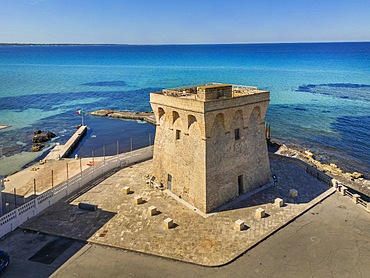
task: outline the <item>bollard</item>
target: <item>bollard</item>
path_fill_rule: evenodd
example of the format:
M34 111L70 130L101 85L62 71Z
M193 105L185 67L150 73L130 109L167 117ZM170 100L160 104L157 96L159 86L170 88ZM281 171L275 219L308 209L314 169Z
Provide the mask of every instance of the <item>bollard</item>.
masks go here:
M265 215L265 210L262 208L258 208L257 210L256 208L255 214L255 218L260 219L264 217Z
M124 188L123 186L122 193L126 195L130 194L131 191L129 186L125 186Z
M275 207L279 208L283 206L284 204L284 203L283 199L279 198L276 198L274 202Z
M155 206L151 206L149 207L148 208L148 216L153 216L157 214L157 208Z
M237 219L239 220L235 221L234 226L234 230L236 231L240 231L244 230L245 226L244 221L240 220L242 219Z
M137 205L141 204L143 201L141 196L136 196L134 199L134 203Z
M170 218L166 218L163 223L164 228L167 229L171 229L173 226L173 220Z

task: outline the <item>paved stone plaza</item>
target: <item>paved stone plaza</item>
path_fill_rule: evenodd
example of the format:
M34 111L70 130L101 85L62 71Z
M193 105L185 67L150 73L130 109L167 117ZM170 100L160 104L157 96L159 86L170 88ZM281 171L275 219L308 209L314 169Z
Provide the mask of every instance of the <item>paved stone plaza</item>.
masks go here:
M273 157L271 161L271 172L277 176L279 182L277 187L270 187L248 198L242 197L220 211L205 217L167 195L164 191L149 187L149 173L151 173L152 161L148 161L123 169L106 179L96 186L84 193L60 202L48 209L38 217L29 220L22 227L40 231L50 234L70 237L104 245L127 249L156 255L193 263L210 266L222 265L232 260L321 200L332 193L334 189L329 188L311 176L302 168L283 157ZM98 210L94 212L77 209L80 202L98 205ZM173 219L175 226L171 229L163 229L163 221L168 217ZM241 231L235 231L234 224L238 219L242 219L247 227ZM258 207L266 210L266 216L261 219L255 219L255 212ZM280 208L275 207L273 203L275 198L282 198L286 204ZM156 216L148 216L148 210L149 206L155 206L159 212ZM143 196L144 203L135 206L134 198L138 196ZM130 186L132 193L127 195L122 192L124 186ZM289 196L290 189L298 190L298 196L294 198Z

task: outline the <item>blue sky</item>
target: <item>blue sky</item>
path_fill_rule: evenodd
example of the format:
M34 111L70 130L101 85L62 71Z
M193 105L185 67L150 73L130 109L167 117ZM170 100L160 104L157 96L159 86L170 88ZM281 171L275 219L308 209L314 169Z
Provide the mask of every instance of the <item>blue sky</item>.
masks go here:
M328 41L370 41L370 0L205 0L18 0L0 0L0 42L31 43L111 43L134 44L187 44L210 43L307 42Z

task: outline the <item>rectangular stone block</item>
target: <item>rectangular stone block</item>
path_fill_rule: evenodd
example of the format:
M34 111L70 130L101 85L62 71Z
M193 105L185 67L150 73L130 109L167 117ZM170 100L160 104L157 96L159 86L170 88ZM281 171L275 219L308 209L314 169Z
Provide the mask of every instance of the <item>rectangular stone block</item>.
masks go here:
M150 206L148 209L148 216L152 216L157 214L157 208L154 206Z
M279 198L276 198L274 202L275 207L279 208L283 206L284 204L284 203L283 199Z
M257 210L256 208L255 217L258 219L263 218L265 215L265 210L262 208L258 208Z
M142 202L142 197L140 196L136 196L134 199L134 203L137 205L141 204L143 201Z
M291 197L297 197L298 195L298 191L295 189L290 189L290 192L289 193Z
M173 220L170 218L166 218L163 223L164 228L167 229L171 229L173 226Z
M340 188L340 193L344 196L345 196L348 189L346 188L348 187L342 186Z
M239 219L240 220L235 221L234 226L234 230L236 231L240 231L244 230L245 226L244 221L243 221Z
M130 193L131 191L129 186L125 186L124 188L123 186L122 193L126 195Z

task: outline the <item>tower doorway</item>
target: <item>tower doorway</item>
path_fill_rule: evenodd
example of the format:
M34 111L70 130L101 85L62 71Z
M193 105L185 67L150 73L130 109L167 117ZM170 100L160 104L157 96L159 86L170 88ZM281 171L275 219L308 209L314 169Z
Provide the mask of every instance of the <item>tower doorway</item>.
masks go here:
M168 174L168 176L167 189L170 190L172 189L172 175L170 174Z

